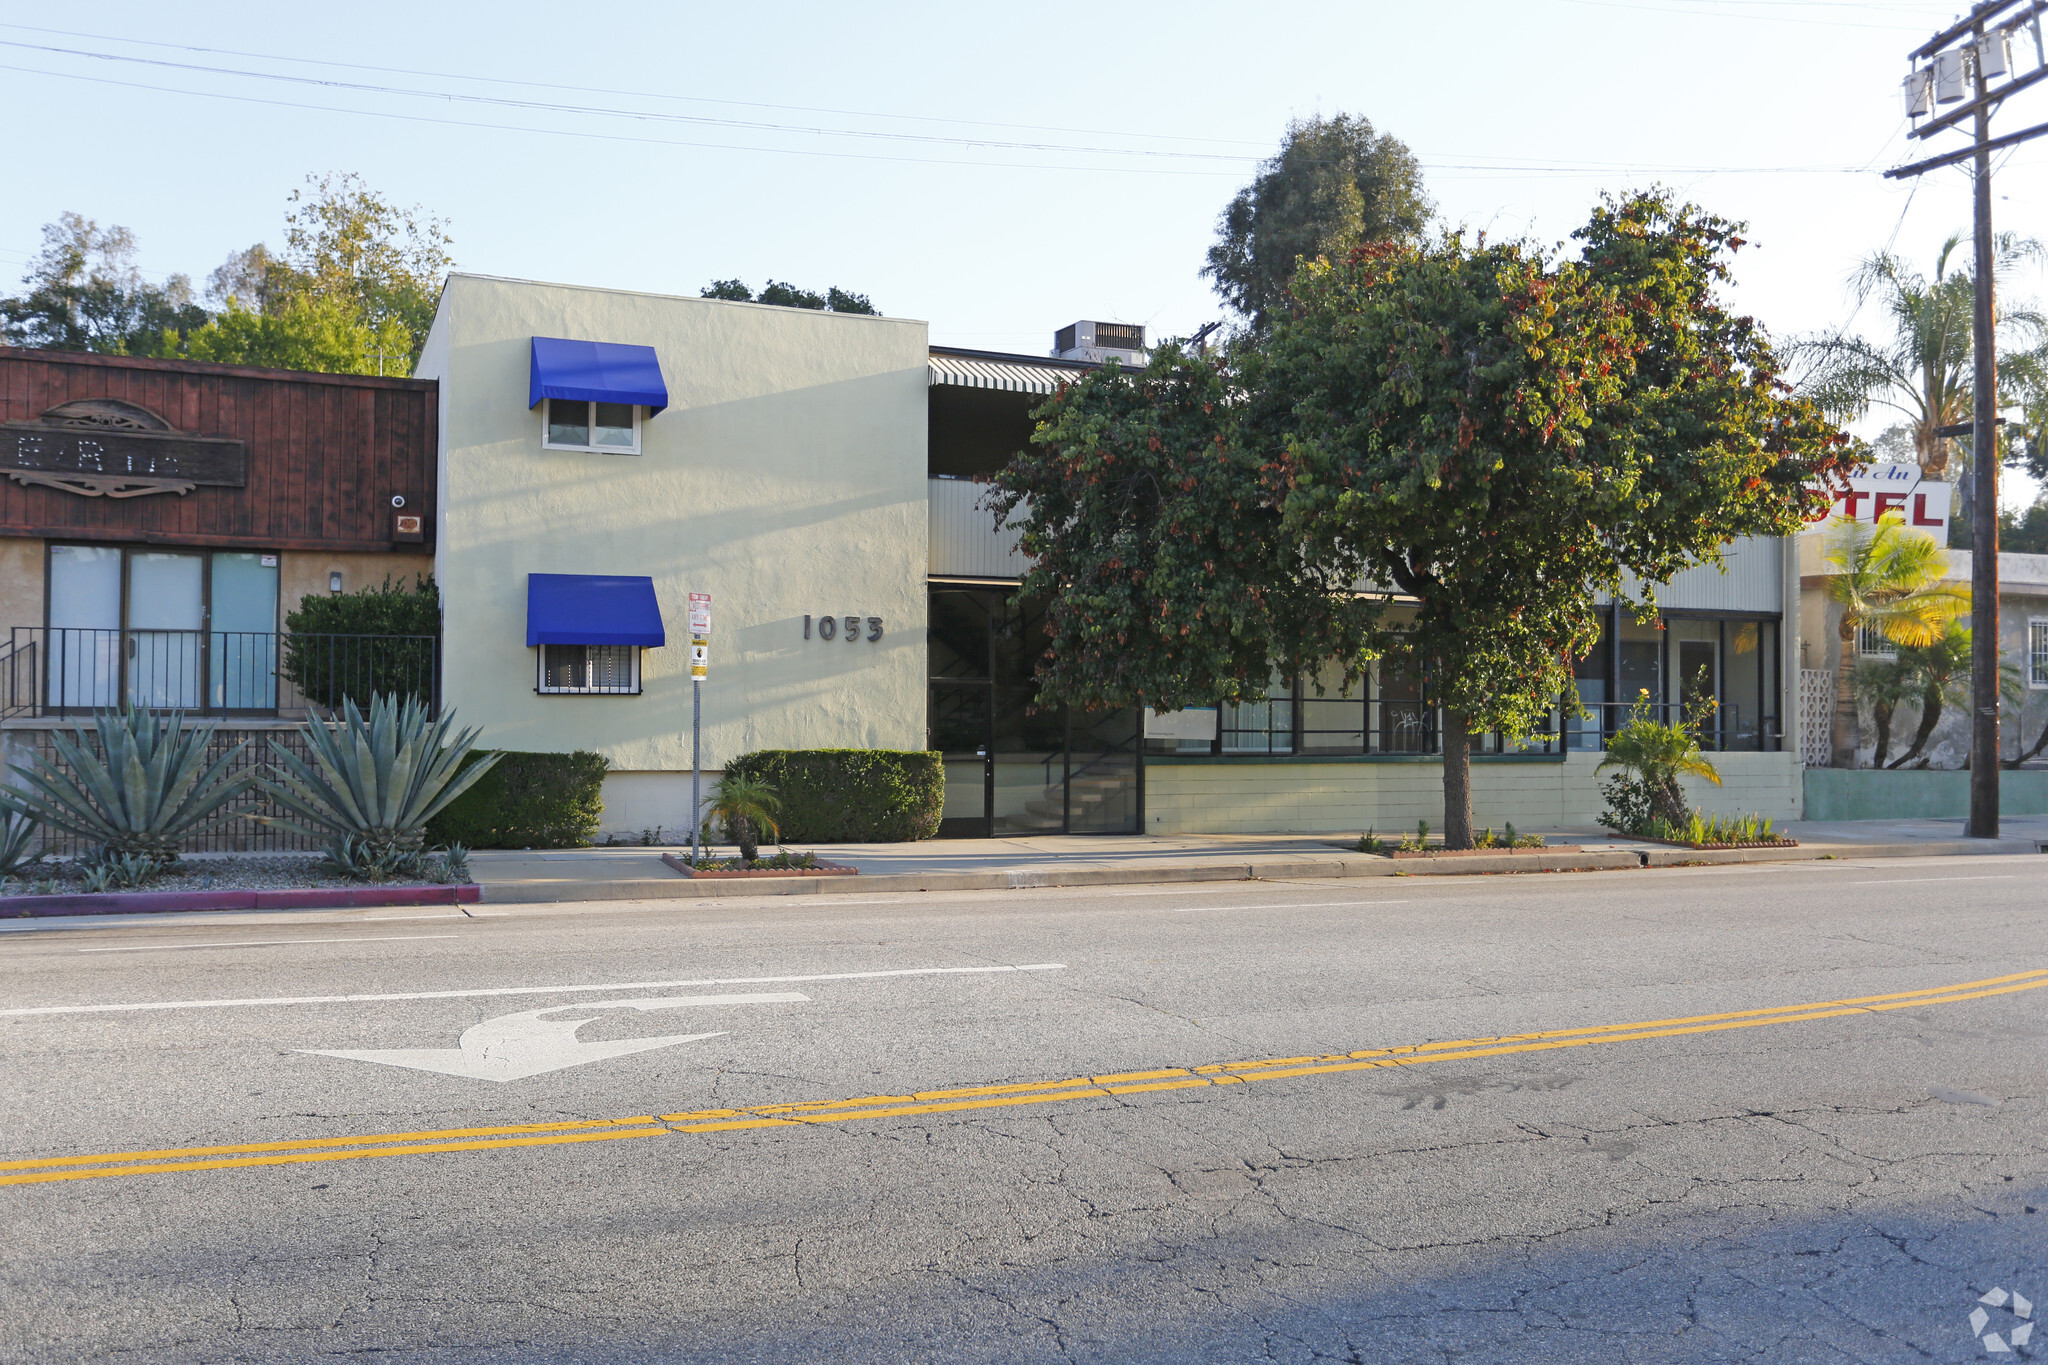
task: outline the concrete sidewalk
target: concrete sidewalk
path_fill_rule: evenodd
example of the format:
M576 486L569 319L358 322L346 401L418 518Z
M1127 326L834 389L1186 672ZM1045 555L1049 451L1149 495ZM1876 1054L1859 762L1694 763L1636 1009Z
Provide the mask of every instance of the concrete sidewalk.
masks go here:
M1617 838L1605 830L1540 830L1551 844L1578 845L1579 853L1552 851L1396 860L1359 853L1341 835L1045 836L912 843L818 846L823 857L858 868L858 877L792 878L692 881L662 863L663 847L542 851L477 851L470 858L485 901L501 903L932 891L1264 879L1622 870L1682 864L2042 852L2048 848L2048 816L2005 820L2003 838L1993 841L1966 839L1959 820L1799 823L1787 827L1799 848L1697 851Z

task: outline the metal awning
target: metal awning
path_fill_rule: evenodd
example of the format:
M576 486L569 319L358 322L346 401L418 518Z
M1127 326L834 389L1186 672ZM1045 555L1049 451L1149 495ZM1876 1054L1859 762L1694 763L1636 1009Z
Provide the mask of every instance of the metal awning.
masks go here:
M553 574L529 573L527 645L568 644L658 647L665 645L665 633L651 577Z
M654 348L643 345L585 341L535 336L531 338L530 409L544 398L644 405L653 415L668 406L669 396Z
M1098 366L1082 362L1046 360L989 353L944 352L934 350L929 355L929 386L945 385L1051 396L1059 387Z

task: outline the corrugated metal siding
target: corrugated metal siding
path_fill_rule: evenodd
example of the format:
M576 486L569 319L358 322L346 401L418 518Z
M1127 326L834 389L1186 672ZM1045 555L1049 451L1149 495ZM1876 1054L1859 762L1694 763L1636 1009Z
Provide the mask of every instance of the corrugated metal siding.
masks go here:
M1781 541L1772 537L1748 537L1733 543L1726 552L1726 573L1710 565L1682 572L1656 590L1659 606L1671 609L1762 612L1779 613L1783 611ZM1634 580L1627 585L1634 592Z
M1077 365L1035 364L933 353L929 357L929 385L949 385L1045 395L1051 395L1062 385L1076 378L1091 367Z
M964 480L932 479L928 480L929 498L930 573L935 576L1019 579L1029 566L1025 556L1015 549L1015 535L996 531L992 513L980 505L991 485Z

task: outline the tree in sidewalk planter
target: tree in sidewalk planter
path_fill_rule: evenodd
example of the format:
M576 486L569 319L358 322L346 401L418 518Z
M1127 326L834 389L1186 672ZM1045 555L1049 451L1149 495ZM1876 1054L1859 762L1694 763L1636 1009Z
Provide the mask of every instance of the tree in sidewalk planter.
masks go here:
M1868 627L1896 645L1920 648L1936 645L1953 622L1971 609L1969 589L1944 582L1948 569L1947 555L1927 534L1907 528L1897 514L1889 514L1872 525L1837 517L1823 549L1823 557L1835 570L1826 580L1826 592L1840 606L1836 712L1833 733L1833 766L1854 767L1858 723L1854 678L1860 630Z
M1717 294L1739 240L1734 225L1653 192L1605 202L1579 234L1581 258L1558 261L1533 245L1444 237L1422 245L1379 243L1304 265L1271 335L1214 358L1163 346L1146 370L1090 372L1041 408L1036 447L997 475L994 514L1017 524L1033 564L1022 591L1047 597L1051 647L1039 666L1042 694L1071 705L1176 709L1256 696L1271 677L1336 658L1352 680L1376 657L1427 676L1432 699L1444 709L1445 847L1472 846L1469 734L1494 729L1519 739L1544 723L1598 637L1597 593L1626 599L1629 576L1651 583L1719 558L1734 537L1791 533L1828 505L1823 485L1848 467L1851 443L1809 402L1790 395L1762 328L1723 309ZM1395 592L1414 601L1411 620L1389 614Z
M462 761L475 744L479 731L453 732L453 712L434 721L416 698L373 697L367 721L352 699L345 700L340 723L309 721L301 729L313 758L310 763L272 739L272 773L258 784L287 815L259 817L267 823L311 837L328 839L331 860L348 874L373 879L399 875L425 875L431 871L424 829L431 818L489 772L497 760L493 754L465 767ZM450 873L467 852L457 847L442 855Z
M91 841L96 862L143 859L158 869L178 860L180 840L212 824L247 812L222 809L249 790L256 780L252 773L232 771L247 742L238 743L210 764L205 759L217 727L209 723L188 728L181 713L162 714L130 705L118 711L104 710L94 715L95 744L80 725L50 733L56 760L32 751L28 763L13 765L25 786L0 789L0 808Z
M1690 816L1677 778L1691 775L1720 786L1720 776L1700 747L1696 724L1683 716L1668 723L1658 720L1646 689L1639 695L1628 722L1615 731L1595 772L1620 767L1624 774L1603 787L1609 805L1602 822L1624 834L1647 834L1660 827L1674 829L1684 825Z
M703 833L708 842L714 820L738 846L742 866L750 866L758 860L760 836L764 833L779 838L777 819L781 808L780 797L767 783L743 774L727 773L715 787L706 809Z

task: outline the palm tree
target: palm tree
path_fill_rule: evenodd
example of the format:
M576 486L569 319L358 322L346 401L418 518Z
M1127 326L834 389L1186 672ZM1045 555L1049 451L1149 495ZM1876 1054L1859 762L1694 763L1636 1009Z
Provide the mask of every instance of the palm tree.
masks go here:
M1873 407L1889 408L1904 419L1924 479L1947 480L1950 451L1938 428L1972 420L1974 278L1972 264L1953 260L1964 238L1956 233L1940 247L1931 280L1891 252L1876 253L1860 263L1850 278L1850 294L1857 307L1877 299L1890 324L1890 340L1876 343L1842 329L1800 339L1789 349L1806 369L1800 387L1840 422L1859 420ZM1996 319L2002 399L2039 389L2042 372L2048 369L2048 318L2026 304L2003 304ZM2008 277L2021 266L2048 260L2048 252L2039 241L2006 233L1996 237L1993 278L2002 296Z
M1921 689L1918 670L1898 657L1876 659L1857 664L1851 674L1852 690L1859 704L1871 710L1876 734L1871 767L1885 768L1890 753L1891 725L1898 706L1919 696Z
M1888 515L1873 526L1837 517L1823 556L1838 571L1828 577L1827 592L1840 605L1837 709L1832 743L1834 767L1854 767L1857 715L1853 677L1859 629L1868 626L1899 646L1926 647L1940 639L1950 623L1970 609L1969 589L1944 582L1948 567L1947 554L1926 534L1907 529L1897 515Z
M1696 725L1683 718L1665 724L1654 717L1647 688L1640 693L1629 722L1618 729L1607 744L1606 754L1595 771L1617 766L1635 774L1648 794L1650 816L1674 827L1684 824L1688 814L1677 778L1682 775L1697 776L1720 786L1719 773L1704 755L1698 742Z
M738 845L742 865L757 861L759 834L764 830L772 837L780 837L780 831L776 819L781 804L779 794L767 783L743 774L727 774L718 784L707 807L706 831L714 817Z

